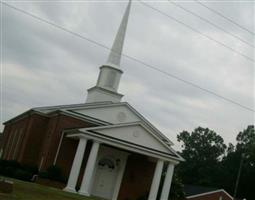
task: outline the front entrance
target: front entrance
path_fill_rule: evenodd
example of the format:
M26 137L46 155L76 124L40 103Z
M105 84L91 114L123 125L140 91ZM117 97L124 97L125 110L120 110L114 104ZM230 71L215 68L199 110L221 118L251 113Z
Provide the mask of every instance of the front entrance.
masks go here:
M108 157L104 157L100 159L97 164L97 168L94 185L93 189L93 193L95 196L102 197L106 199L111 199L112 197L113 192L117 176L118 170L118 168L115 163L113 159Z
M117 150L108 147L102 146L99 151L94 178L94 181L92 189L92 195L106 199L114 199L118 197L115 197L118 193L119 188L122 178L124 170L126 160L126 156L123 156L123 153Z

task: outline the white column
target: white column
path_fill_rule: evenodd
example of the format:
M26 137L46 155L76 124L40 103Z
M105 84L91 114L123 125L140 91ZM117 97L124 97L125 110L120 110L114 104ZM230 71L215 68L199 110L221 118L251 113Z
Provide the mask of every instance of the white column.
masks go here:
M126 166L127 160L129 154L123 153L123 155L121 159L121 163L120 170L117 177L114 190L112 198L112 200L117 200L120 188L122 181Z
M82 162L85 150L87 141L88 140L84 138L80 138L79 141L79 142L74 159L71 170L68 181L67 185L64 189L65 191L72 192L76 192L75 188L76 186L79 174Z
M167 171L164 182L163 187L161 194L160 200L168 200L168 198L170 191L172 179L173 174L174 170L174 165L171 163L169 163L168 166Z
M149 195L148 200L156 200L157 195L159 187L161 177L163 168L163 164L164 164L163 160L160 160L160 158L157 162L155 172L154 170L154 174L151 186Z
M94 141L92 146L91 150L87 163L83 178L80 190L79 191L80 194L83 195L90 196L90 191L92 183L92 179L94 172L96 165L95 167L98 152L100 144L101 143L97 143L99 142Z

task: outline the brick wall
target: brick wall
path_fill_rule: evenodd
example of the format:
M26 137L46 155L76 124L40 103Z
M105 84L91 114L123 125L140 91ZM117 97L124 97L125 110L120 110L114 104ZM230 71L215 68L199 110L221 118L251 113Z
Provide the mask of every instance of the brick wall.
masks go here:
M152 181L153 176L155 167L155 163L148 160L146 156L144 156L136 154L131 154L128 158L126 167L121 186L119 193L118 200L134 200L141 196L142 195L144 195L149 192Z
M69 138L64 138L61 144L61 145L57 159L56 164L56 166L60 167L62 171L62 175L67 179L68 179L71 169L76 151L78 144L78 140L74 140ZM86 148L83 159L80 172L77 183L78 188L81 184L86 165L89 155L91 149L92 143L91 141L88 141L86 147Z
M42 145L42 139L44 136L44 131L47 124L47 117L42 116L35 113L31 113L18 120L6 124L4 130L3 134L4 134L2 146L3 146L3 159L12 160L16 160L22 163L25 163L31 165L37 165L38 163L39 152Z
M43 170L47 169L51 165L53 165L54 161L60 141L62 133L64 129L73 128L77 128L93 126L93 124L88 123L78 119L67 116L63 114L57 112L48 117L49 116L43 116L39 114L31 112L26 115L22 118L12 121L6 124L3 133L3 140L1 145L3 148L3 159L12 160L16 160L20 163L39 167ZM60 153L62 156L61 151L65 152L65 156L72 160L76 150L77 146L77 141L68 141L64 140L64 144L61 149ZM68 174L70 169L70 165L71 161L68 161L68 163L63 159L59 162L63 168L64 173ZM68 166L64 167L65 163Z
M2 134L4 135L2 135L1 148L3 149L2 158L3 159L7 159L8 149L7 144L10 137L11 125L12 124L7 124L9 125L6 125L4 129Z
M27 164L33 166L38 166L40 161L40 157L39 159L41 149L43 145L43 141L45 136L45 133L49 118L41 116L37 114L33 114L30 118L26 125L23 129L24 136L22 141L21 142L22 144L20 150L20 156L18 157L18 161L24 164Z
M59 145L63 131L63 130L71 128L81 128L85 127L96 126L86 122L67 116L60 114L58 114L50 119L49 121L44 140L44 144L40 155L41 159L43 157L44 160L42 164L41 169L44 170L48 168L49 166L53 164L56 156ZM74 154L73 153L74 150L70 150L70 154ZM62 151L63 149L64 148L69 148L67 147L62 147Z

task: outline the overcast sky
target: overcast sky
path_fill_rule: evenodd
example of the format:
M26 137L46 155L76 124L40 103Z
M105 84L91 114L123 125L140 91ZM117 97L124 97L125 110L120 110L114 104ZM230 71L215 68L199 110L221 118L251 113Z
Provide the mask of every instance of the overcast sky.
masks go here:
M33 107L42 106L78 103L86 102L87 89L95 85L100 65L105 64L109 51L16 11L3 5L1 14L2 20L2 95L3 103L1 123ZM254 62L247 59L192 31L186 27L168 18L137 2L133 2L125 42L124 53L137 58L147 63L222 95L248 107L254 108ZM183 130L191 131L198 126L208 127L214 130L223 137L226 143L235 142L235 138L238 132L254 122L254 113L246 110L209 94L147 68L124 57L120 66L124 71L120 85L119 92L125 95L122 101L127 101L164 133L175 143L177 134ZM29 1L23 2L8 1L8 3L32 13L94 40L107 46L111 46L127 3L126 1L54 1ZM229 35L168 2L150 1L149 4L193 27L203 33L252 58L254 48ZM254 32L254 6L252 2L204 2L209 6L250 30ZM224 19L193 1L178 2L178 4L200 15L251 44L254 44L253 35Z

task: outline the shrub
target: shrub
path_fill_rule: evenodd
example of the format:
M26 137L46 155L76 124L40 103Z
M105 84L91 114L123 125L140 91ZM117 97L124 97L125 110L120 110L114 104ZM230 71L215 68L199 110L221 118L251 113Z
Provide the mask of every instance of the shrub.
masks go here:
M5 167L21 168L19 167L21 166L17 161L13 160L0 160L0 166Z
M34 174L38 174L38 167L37 166L33 166L27 165L26 164L21 167L24 171L26 171L32 173L34 176Z
M60 168L57 166L53 165L51 166L47 169L48 177L49 179L58 181L62 181L62 172Z
M15 178L26 181L31 181L33 174L30 172L20 169L19 169L15 171L14 176Z
M48 179L61 182L65 183L67 182L66 178L62 176L62 170L57 166L53 165L49 167L48 168L46 171L40 171L39 173L39 177L42 178Z
M4 176L6 176L23 180L28 181L30 181L33 175L38 173L38 171L37 167L30 166L26 165L22 165L16 161L12 160L0 160L0 174Z
M44 178L48 178L48 172L46 171L40 171L38 175L40 176L38 177Z
M2 171L1 174L5 176L14 177L15 172L17 169L11 166L8 166L4 167L3 173Z

